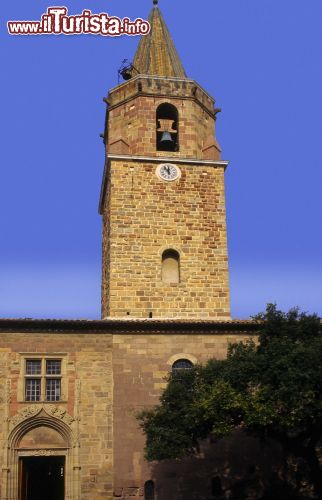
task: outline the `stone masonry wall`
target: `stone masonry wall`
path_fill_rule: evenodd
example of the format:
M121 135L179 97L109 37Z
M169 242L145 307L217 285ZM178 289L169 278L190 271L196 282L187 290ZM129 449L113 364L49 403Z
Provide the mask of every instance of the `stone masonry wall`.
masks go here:
M107 183L103 204L102 317L167 317L229 318L228 259L227 255L224 180L224 166L178 163L182 176L174 182L165 182L155 175L157 163L146 161L127 161L121 158L107 161ZM214 134L215 115L214 102L200 87L190 80L148 78L138 77L113 89L109 95L109 115L106 137L107 154L154 157L169 157L174 164L177 159L220 159L220 150ZM156 110L159 104L169 102L177 107L179 115L179 152L156 151ZM176 285L165 285L161 280L161 262L162 252L167 249L173 249L180 253L180 283Z
M228 263L226 237L226 223L224 189L224 168L199 165L179 165L182 175L178 180L171 182L163 182L155 173L157 163L116 161L112 160L110 167L110 197L103 214L103 235L110 234L109 241L104 235L103 288L103 316L124 317L149 317L150 312L155 317L187 317L229 319ZM177 250L180 255L180 284L164 284L161 279L161 266L162 252L168 248Z
M7 438L7 420L17 416L24 408L37 406L47 408L51 405L58 406L61 410L77 421L73 423L79 434L78 464L73 464L80 467L80 493L82 500L107 500L112 497L112 384L112 370L111 335L74 333L31 333L1 333L0 338L0 354L1 358L0 371L0 439L1 451ZM64 395L62 401L48 403L28 402L24 401L23 378L23 358L32 358L41 354L48 356L53 355L64 360L66 371L63 375ZM0 475L3 457L1 452L0 457ZM73 470L66 470L66 474L72 474ZM4 478L0 478L0 484L4 485ZM5 393L9 386L9 394Z
M163 494L163 482L168 480L168 476L164 477L158 473L158 478L154 474L155 463L149 464L144 460L143 451L145 440L144 436L135 417L138 411L156 405L161 391L166 385L166 378L174 362L179 359L186 358L195 363L204 363L211 358L221 359L226 358L228 343L244 340L250 336L245 333L236 334L228 333L206 335L190 334L177 335L169 333L159 334L113 335L114 410L114 500L129 500L133 497L143 499L143 487L145 482L152 479L156 482L157 499L168 500L176 498L189 498L176 496L175 492L171 496ZM188 469L186 473L187 479L192 471ZM168 467L171 471L171 462Z
M132 155L161 156L166 156L186 158L205 158L203 149L209 145L210 139L214 140L217 148L214 159L220 159L220 150L214 136L214 129L215 121L214 116L213 101L195 85L172 82L166 80L161 82L150 79L142 81L143 92L131 95L132 83L126 84L115 90L109 97L110 104L107 149L107 153L124 153ZM156 108L164 102L170 103L176 107L179 115L179 152L164 152L156 151ZM127 150L119 150L119 143L121 139L128 146ZM143 91L150 90L149 94Z

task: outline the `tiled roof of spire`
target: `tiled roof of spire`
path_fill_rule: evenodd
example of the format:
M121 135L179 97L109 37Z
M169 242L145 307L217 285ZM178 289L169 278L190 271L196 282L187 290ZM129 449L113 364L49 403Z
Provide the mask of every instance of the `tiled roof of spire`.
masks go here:
M149 21L151 26L151 30L149 34L142 37L138 46L133 63L134 68L141 74L162 76L167 77L173 77L186 78L186 74L182 65L178 54L161 12L157 6L157 2L154 2L155 5L149 17Z

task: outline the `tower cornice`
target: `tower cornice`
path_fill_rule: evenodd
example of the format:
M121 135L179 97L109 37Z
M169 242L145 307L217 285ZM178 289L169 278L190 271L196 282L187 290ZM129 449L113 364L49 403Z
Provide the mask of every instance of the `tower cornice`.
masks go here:
M198 82L194 80L189 78L169 77L163 77L151 75L140 74L135 76L129 80L117 85L109 90L109 95L112 95L114 92L122 89L130 84L139 80L151 80L155 81L166 82L181 83L185 85L191 84L201 91L206 96L215 104L215 98L210 95Z
M125 155L111 154L107 154L107 158L112 160L131 161L153 162L160 163L167 162L171 163L172 162L184 164L191 164L197 166L202 166L204 165L216 167L222 167L226 168L228 166L229 162L225 160L207 160L195 158L185 158L174 156L145 156Z

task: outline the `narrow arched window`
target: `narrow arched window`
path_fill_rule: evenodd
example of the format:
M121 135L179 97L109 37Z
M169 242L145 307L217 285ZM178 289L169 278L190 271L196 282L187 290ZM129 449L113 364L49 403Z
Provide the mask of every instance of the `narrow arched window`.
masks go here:
M144 500L155 500L155 486L153 481L152 480L148 480L150 481L145 482L144 489Z
M179 151L179 128L178 111L176 107L168 103L164 103L159 105L156 112L156 149L159 151Z
M163 252L162 257L162 281L165 283L180 283L180 257L178 252L174 250L170 249Z
M185 370L191 369L193 368L193 364L190 360L186 359L179 359L174 362L172 366L172 373L180 373L180 371Z

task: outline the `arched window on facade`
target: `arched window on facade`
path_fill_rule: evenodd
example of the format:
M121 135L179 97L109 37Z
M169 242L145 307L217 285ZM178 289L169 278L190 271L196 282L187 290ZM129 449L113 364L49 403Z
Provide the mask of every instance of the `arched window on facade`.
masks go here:
M190 360L186 359L179 359L175 361L172 366L172 373L179 373L183 370L185 370L192 369L194 365L193 364Z
M156 111L156 149L159 151L179 151L179 126L178 111L176 107L168 103L164 103L159 105Z
M155 500L155 486L153 481L151 480L147 481L146 480L144 487L144 500Z
M172 249L168 249L163 252L162 257L162 279L163 283L180 283L180 257L177 251Z

